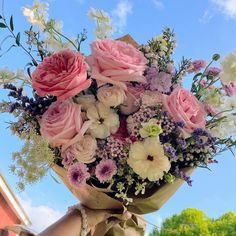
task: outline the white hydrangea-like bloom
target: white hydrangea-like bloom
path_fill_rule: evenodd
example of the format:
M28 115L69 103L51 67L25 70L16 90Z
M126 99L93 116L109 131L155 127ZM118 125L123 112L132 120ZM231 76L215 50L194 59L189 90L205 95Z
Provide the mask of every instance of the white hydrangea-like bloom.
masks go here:
M222 73L221 71L220 76L222 83L226 85L230 83L231 82L236 83L236 52L233 52L224 58L221 62L222 68Z
M213 127L214 128L208 129L208 131L213 137L223 138L221 139L228 138L233 135L236 134L236 115L230 114L231 115L227 115L222 121L217 123L218 124Z
M131 146L129 154L129 157L127 161L128 165L132 168L134 172L144 179L147 178L151 181L156 181L162 179L164 175L164 172L168 172L171 166L170 161L169 161L167 156L164 155L164 150L158 138L148 138L143 142L136 142L133 144Z
M96 104L89 107L87 111L87 115L88 119L93 123L90 126L89 131L93 137L103 139L107 138L110 134L114 134L118 129L119 127L119 117L115 110L111 109L100 102L97 102Z

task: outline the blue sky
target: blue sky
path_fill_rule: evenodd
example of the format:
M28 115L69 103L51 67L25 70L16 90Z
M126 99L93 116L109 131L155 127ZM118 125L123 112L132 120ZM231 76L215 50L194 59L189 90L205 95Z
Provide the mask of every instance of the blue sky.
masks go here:
M89 43L94 39L93 32L95 26L94 22L88 19L86 15L90 7L103 9L110 14L117 29L114 38L130 33L138 43L144 43L149 39L159 34L164 26L168 26L174 29L177 35L177 42L178 46L174 57L177 65L183 55L188 58L210 60L212 53L219 53L223 56L236 50L235 42L236 34L236 0L199 0L195 1L183 0L164 1L154 0L122 0L106 1L84 0L72 0L68 1L50 0L50 16L63 21L65 35L73 36L84 28L88 30L88 40L82 49L87 55L89 51ZM230 210L236 212L236 190L235 186L236 172L236 159L229 153L218 156L219 164L211 166L212 170L198 169L193 175L193 187L189 187L185 184L163 207L159 212L147 216L148 220L159 225L161 220L188 207L195 207L203 210L212 217L216 217ZM76 203L76 199L65 188L62 184L55 183L50 176L35 185L29 186L24 193L17 193L32 219L36 230L41 229L64 213L69 205ZM17 138L12 136L6 128L7 124L3 123L12 119L7 115L0 115L0 122L0 153L1 162L0 169L5 175L14 190L17 181L16 177L9 174L8 167L11 162L11 153L19 149L21 144ZM6 0L6 15L14 14L17 30L22 31L28 27L27 23L21 12L22 1ZM27 62L27 58L20 50L16 49L0 60L0 67L7 66L12 69L23 68ZM33 0L24 1L24 6L31 5ZM191 78L186 78L186 86L191 82ZM5 94L0 92L1 98L5 98ZM4 34L0 30L0 38Z

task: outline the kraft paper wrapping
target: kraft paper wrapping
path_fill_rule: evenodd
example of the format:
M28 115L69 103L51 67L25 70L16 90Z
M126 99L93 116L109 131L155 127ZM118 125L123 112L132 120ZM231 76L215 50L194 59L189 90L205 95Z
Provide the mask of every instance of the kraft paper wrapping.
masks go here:
M82 186L79 188L74 187L76 186L71 185L67 177L67 171L63 168L57 165L52 167L56 173L63 182L76 198L85 206L89 208L94 210L101 209L113 210L117 209L122 210L126 209L133 214L126 222L119 220L119 215L114 215L114 218L107 222L100 223L96 228L94 236L124 236L128 235L137 236L143 236L145 231L145 226L144 222L139 215L150 213L159 210L163 205L178 189L182 185L184 181L180 179L176 179L173 184L164 184L157 188L155 192L149 197L141 199L135 198L133 202L126 207L125 208L121 202L109 196L105 193L89 185ZM195 168L186 168L182 169L187 175L191 175L194 169Z

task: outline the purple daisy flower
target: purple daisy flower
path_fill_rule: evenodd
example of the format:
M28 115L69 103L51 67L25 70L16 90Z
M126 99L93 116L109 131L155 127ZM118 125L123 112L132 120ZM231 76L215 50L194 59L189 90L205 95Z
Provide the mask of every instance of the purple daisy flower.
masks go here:
M112 178L117 172L117 168L116 164L113 160L107 159L103 159L96 167L95 174L98 179L101 183L103 183L112 179Z
M216 67L209 67L206 71L206 75L209 75L210 74L215 77L219 75L221 71L221 69Z
M77 187L81 187L79 186L86 184L86 180L90 178L90 174L89 174L87 166L84 163L80 163L78 162L73 165L69 167L68 172L68 177L71 184Z

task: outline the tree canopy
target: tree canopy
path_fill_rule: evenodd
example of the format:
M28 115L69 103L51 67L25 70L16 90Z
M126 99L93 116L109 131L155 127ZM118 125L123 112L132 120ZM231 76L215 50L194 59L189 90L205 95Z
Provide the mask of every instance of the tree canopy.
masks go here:
M163 223L160 230L154 229L148 236L236 236L236 216L233 212L229 212L216 219L211 218L202 211L194 208L184 209L180 214L176 214L166 219Z

